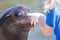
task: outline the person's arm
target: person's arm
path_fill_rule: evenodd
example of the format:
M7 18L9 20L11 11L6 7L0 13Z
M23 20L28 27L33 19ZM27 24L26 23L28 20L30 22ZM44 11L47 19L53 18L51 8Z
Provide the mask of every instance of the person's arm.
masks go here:
M39 20L40 18L39 23L40 21L39 26L39 27L43 33L43 34L47 36L48 35L52 33L53 29L53 28L48 26L46 23L46 17L44 16L40 16Z
M42 16L38 19L40 19L39 22L40 20L40 25L39 23L40 27L41 31L42 30L45 35L47 35L51 34L51 33L53 30L53 19L54 9L51 9L51 11L50 9L48 13L47 11L46 17L44 16Z

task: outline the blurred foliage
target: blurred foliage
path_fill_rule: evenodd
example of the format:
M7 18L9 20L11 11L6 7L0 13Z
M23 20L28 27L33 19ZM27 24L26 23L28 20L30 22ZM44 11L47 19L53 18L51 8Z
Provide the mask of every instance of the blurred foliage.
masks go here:
M0 14L5 10L10 7L17 5L24 5L30 8L31 10L31 12L43 12L43 0L0 0Z

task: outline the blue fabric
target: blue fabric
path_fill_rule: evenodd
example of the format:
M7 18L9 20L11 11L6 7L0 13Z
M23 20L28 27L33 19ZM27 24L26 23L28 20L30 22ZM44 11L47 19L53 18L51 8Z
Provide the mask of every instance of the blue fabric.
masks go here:
M56 40L60 40L60 5L60 0L59 1L59 2L55 2L57 1L55 0L54 4L55 8L54 19L55 17L54 21L55 19L55 27L54 25L55 29L54 27L54 32L56 36Z
M56 40L60 40L60 37L56 37Z
M59 37L60 37L60 10L58 10L60 9L56 10L54 19L55 17L54 21L55 19L55 26L54 31L56 36Z
M60 11L52 9L51 8L50 12L47 12L46 19L46 24L49 25L49 26L54 28L54 32L56 36L56 40L60 40L60 13L59 15ZM54 21L54 22L53 23L53 21Z
M46 18L46 23L48 26L53 27L53 19L54 9L51 9L51 11L50 9L48 13L47 11Z

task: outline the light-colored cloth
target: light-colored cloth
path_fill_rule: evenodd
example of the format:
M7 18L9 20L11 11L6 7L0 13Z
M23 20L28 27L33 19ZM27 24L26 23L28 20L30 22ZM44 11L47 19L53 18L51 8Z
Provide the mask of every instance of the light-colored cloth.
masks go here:
M45 36L39 28L40 27L34 26L36 27L31 28L28 35L28 39L26 40L55 40L55 38L53 32L51 35L47 36Z

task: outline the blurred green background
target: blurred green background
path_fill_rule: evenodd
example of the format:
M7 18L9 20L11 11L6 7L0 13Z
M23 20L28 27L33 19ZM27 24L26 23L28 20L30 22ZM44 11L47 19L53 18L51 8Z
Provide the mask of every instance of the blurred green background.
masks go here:
M44 12L42 11L43 9L43 0L0 0L0 14L5 10L10 7L17 5L24 5L30 8L31 10L31 12Z

